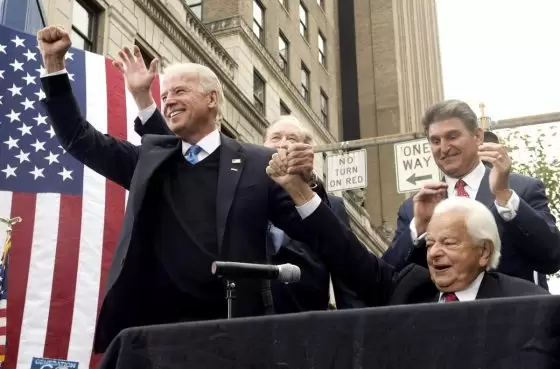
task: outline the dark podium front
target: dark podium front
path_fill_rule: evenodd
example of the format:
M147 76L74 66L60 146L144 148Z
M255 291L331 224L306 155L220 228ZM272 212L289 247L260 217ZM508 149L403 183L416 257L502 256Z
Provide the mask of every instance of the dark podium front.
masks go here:
M419 369L444 368L459 369L496 368L521 369L560 368L560 296L537 297L485 300L465 303L413 305L339 311L329 311L265 317L142 327L125 330L115 340L105 354L101 367L105 369L192 368L215 369L240 368L244 369L277 368L303 369L412 368Z

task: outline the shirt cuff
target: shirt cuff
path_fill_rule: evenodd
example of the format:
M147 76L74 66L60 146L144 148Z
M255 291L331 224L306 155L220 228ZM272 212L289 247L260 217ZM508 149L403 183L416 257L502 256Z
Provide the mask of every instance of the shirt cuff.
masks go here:
M57 75L66 74L67 72L66 68L58 71L50 73L46 73L40 76L40 78L44 78Z
M140 111L139 110L138 117L143 125L144 124L145 124L154 113L156 109L156 105L155 103L150 106Z
M512 189L511 191L512 193L508 201L504 207L499 205L496 201L494 202L499 215L505 221L509 221L513 220L516 216L519 208L520 203L520 199L518 195Z
M304 219L308 217L310 215L318 208L322 201L320 197L315 193L314 194L313 198L306 203L300 206L296 206L296 208L301 218Z
M418 236L417 231L415 225L415 218L413 218L411 222L409 227L412 241L415 247L416 246L417 246L419 242L425 238L426 237L426 233L421 234L423 235Z

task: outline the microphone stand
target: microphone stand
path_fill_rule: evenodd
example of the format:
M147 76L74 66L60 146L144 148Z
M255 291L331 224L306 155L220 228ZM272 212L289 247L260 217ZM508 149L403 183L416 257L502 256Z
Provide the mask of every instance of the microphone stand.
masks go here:
M232 307L233 299L237 298L236 297L235 294L235 290L236 286L234 281L226 280L226 290L227 310L227 318L228 320L232 318Z

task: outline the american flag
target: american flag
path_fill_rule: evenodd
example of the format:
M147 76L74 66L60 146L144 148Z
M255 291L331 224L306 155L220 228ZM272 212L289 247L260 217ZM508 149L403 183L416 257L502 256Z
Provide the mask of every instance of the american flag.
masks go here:
M124 213L127 195L126 191L75 160L60 147L46 114L38 101L44 97L39 76L44 72L35 36L0 26L0 217L22 217L22 222L13 227L8 286L6 368L29 368L33 357L56 358L79 362L79 368L94 367L99 359L91 353L95 323L107 273L118 237ZM75 96L85 117L100 131L139 144L140 138L133 132L133 122L138 112L133 100L126 90L123 78L106 57L72 48L66 57L66 65ZM154 96L159 96L159 81L153 87Z

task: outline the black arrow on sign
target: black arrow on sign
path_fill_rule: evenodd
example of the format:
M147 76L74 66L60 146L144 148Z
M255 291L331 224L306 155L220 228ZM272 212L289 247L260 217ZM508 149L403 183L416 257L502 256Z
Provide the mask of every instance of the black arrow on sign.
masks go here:
M407 180L410 183L414 185L416 185L416 183L420 181L432 179L432 175L430 173L429 175L417 176L416 176L414 172Z

